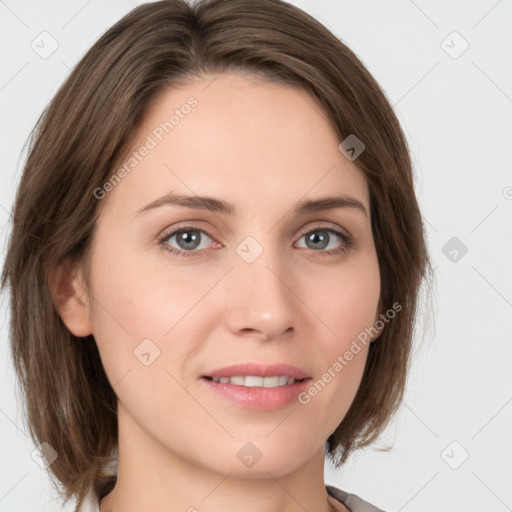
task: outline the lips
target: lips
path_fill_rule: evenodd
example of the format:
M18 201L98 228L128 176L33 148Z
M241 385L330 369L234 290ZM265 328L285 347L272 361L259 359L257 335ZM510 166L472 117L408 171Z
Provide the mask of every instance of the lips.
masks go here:
M202 376L204 378L213 378L217 379L222 378L240 376L273 377L285 376L296 380L297 381L309 378L308 373L292 365L286 364L273 364L269 365L258 363L254 363L248 362L229 366L214 370Z
M221 400L228 401L240 408L259 410L275 410L297 402L297 398L306 388L312 380L305 371L288 364L277 364L267 365L259 363L244 363L218 369L201 376L200 382ZM283 384L286 378L287 384L280 385L282 380Z

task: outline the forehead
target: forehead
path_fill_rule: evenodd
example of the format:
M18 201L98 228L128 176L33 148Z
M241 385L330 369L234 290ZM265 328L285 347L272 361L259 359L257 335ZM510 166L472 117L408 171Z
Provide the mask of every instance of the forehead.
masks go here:
M250 77L235 73L208 77L178 88L166 89L154 98L139 127L133 144L125 159L113 171L125 167L124 177L107 196L109 208L134 211L155 198L172 191L187 194L202 194L220 197L236 205L237 211L245 208L278 205L320 195L341 193L356 196L363 204L368 205L368 191L364 177L357 167L343 156L338 148L340 142L325 113L311 95L286 85L256 80Z

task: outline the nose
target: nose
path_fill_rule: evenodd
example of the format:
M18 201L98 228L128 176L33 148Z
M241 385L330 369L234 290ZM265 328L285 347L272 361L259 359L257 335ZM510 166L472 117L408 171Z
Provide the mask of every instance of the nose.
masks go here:
M228 297L227 319L230 331L234 334L264 340L269 340L288 335L298 328L300 302L294 291L292 269L286 267L282 257L276 249L265 248L260 256L254 261L250 263L235 253L234 258L234 268L229 274L229 281L226 292Z

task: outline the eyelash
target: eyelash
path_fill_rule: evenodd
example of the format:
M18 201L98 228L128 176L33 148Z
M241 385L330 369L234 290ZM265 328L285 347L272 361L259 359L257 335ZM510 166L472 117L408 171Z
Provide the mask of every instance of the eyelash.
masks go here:
M214 241L216 241L207 231L193 226L187 226L164 234L158 238L159 245L160 245L167 251L172 254L180 257L191 258L202 251L188 251L180 250L170 247L165 241L173 236L184 232L195 231L205 234ZM300 237L301 238L317 231L326 231L339 237L343 241L340 247L336 249L316 251L312 250L322 256L335 256L342 253L348 252L353 246L354 241L351 237L331 228L319 226L302 233Z

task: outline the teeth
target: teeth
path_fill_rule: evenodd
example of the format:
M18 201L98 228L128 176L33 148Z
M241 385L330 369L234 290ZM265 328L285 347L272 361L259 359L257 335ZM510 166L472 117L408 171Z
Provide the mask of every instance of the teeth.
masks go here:
M264 384L264 380L262 377L252 376L246 376L244 385L247 387L262 387Z
M263 387L270 388L278 387L279 385L279 377L277 376L273 376L275 377L267 377L263 378Z
M275 388L294 384L295 379L287 376L273 376L269 377L249 376L234 376L232 377L211 378L214 381L220 383L229 383L235 385L249 387L256 387Z

